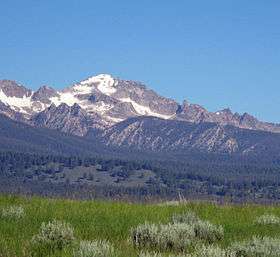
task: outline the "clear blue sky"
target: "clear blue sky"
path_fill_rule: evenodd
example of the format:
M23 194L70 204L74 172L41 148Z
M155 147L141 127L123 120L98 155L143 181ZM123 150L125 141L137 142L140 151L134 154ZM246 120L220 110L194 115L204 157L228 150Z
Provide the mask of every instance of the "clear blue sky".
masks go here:
M157 0L153 1L107 0L98 1L92 0L55 0L41 1L19 0L17 1L2 1L0 8L0 78L12 79L34 89L45 83L60 88L99 73L108 73L121 78L141 81L161 94L181 101L186 98L191 102L200 104L212 111L227 107L241 113L246 111L263 120L280 122L280 0L256 0L252 1L236 0L185 0L167 1Z

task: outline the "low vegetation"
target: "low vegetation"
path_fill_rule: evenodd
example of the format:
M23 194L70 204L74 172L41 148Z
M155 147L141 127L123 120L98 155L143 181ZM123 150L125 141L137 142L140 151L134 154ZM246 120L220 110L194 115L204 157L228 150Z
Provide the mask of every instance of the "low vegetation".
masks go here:
M115 252L113 247L109 242L105 241L81 241L79 246L75 251L74 249L74 253L73 257L113 257L115 256Z
M131 231L131 236L132 242L134 246L140 249L150 248L151 249L156 249L162 251L174 250L183 251L187 249L192 243L194 241L195 235L194 227L188 224L181 223L177 223L173 224L169 223L170 224L161 224L157 225L153 224L146 224L140 225Z
M236 256L235 252L226 249L226 250L220 248L216 246L207 246L204 245L197 247L196 251L192 254L187 256L190 257L236 257Z
M280 231L278 226L274 223L280 215L280 207L274 206L263 206L251 205L245 206L217 205L213 203L185 202L179 202L175 205L155 204L135 204L115 202L62 200L38 198L23 198L11 196L0 196L0 208L1 212L0 227L0 257L7 257L147 257L280 257Z
M280 238L262 237L253 237L252 239L247 241L243 242L234 243L231 249L234 253L235 252L237 257L279 257L280 255Z
M215 225L211 223L208 221L202 220L192 212L186 212L188 213L178 214L174 214L172 220L173 220L173 224L179 223L184 224L188 224L189 226L193 226L193 228L196 238L202 240L206 241L208 243L213 243L218 240L222 240L224 233L223 227L219 225Z
M12 206L3 207L1 211L1 217L5 219L20 219L24 217L25 213L24 208L22 206L18 205L10 205Z
M255 223L259 225L280 225L280 218L274 215L270 214L265 214L259 217L255 220Z
M31 241L32 245L39 249L45 249L54 252L57 250L61 250L66 247L72 245L75 239L74 235L74 231L70 224L67 223L62 221L54 220L52 221L47 223L43 222L40 228L40 230L38 234L34 236L33 237Z

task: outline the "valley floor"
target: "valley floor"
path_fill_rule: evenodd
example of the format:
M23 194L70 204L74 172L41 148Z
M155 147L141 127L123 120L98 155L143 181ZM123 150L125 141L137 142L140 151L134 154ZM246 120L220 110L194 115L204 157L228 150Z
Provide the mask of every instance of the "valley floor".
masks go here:
M253 235L276 237L280 237L280 226L276 225L256 225L254 222L258 216L269 213L280 217L280 206L267 206L247 205L241 206L225 205L223 206L210 203L205 203L193 202L178 204L175 202L156 204L135 204L119 202L80 201L53 199L34 197L30 198L2 195L0 198L0 209L2 210L10 206L21 206L24 210L25 215L21 218L7 217L1 217L0 222L0 256L7 257L15 257L30 256L30 243L33 236L38 233L42 222L47 222L55 219L68 222L74 229L75 238L79 240L107 240L116 248L117 256L128 257L135 257L139 252L132 245L129 241L130 229L146 222L155 223L168 223L174 213L181 213L192 210L199 218L210 221L211 223L222 225L224 229L224 238L217 244L222 248L226 248L233 242L246 240L252 238ZM48 253L44 256L72 256L69 251L62 252L52 254Z

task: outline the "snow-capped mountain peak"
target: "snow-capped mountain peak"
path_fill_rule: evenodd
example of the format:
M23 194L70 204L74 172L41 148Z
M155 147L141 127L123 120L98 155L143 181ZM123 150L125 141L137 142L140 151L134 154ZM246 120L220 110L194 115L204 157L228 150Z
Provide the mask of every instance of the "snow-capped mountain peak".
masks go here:
M280 125L261 122L249 115L241 115L234 113L227 109L212 113L201 106L196 104L190 104L186 101L181 105L172 99L160 96L154 91L149 89L141 83L133 81L117 79L108 74L102 74L90 77L60 91L58 91L48 86L43 86L34 92L10 80L0 80L0 112L16 119L19 116L27 122L31 122L37 126L42 123L42 126L55 127L72 134L74 130L71 126L79 126L79 130L74 133L82 135L90 128L96 128L100 129L108 127L132 117L143 116L152 116L167 120L175 119L195 123L209 122L216 123L223 125L230 125L243 128L276 132L280 132ZM59 123L63 123L60 127ZM63 124L67 124L66 128Z
M103 81L114 81L114 78L109 74L98 74L100 75L92 76L90 77L85 80L81 81L80 84L88 84L99 83Z
M109 96L116 92L116 90L115 85L116 87L118 83L111 75L107 74L99 74L101 75L94 76L89 78L85 80L80 82L80 85L89 87L93 85L96 85L97 89L102 93Z

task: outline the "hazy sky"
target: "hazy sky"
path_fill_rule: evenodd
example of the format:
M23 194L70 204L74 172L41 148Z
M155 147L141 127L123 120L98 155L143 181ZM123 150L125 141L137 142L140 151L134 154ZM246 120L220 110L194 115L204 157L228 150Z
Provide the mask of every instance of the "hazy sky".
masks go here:
M45 84L60 88L99 73L108 73L121 78L141 81L162 95L174 98L180 102L184 99L200 104L212 111L227 107L241 113L248 111L263 120L280 122L280 0L253 0L249 1L239 0L195 0L191 1L185 0L168 1L156 0L143 0L139 1L123 0L100 1L90 0L57 0L39 1L19 0L17 1L1 1L0 10L0 79L6 78L15 80L33 89Z

